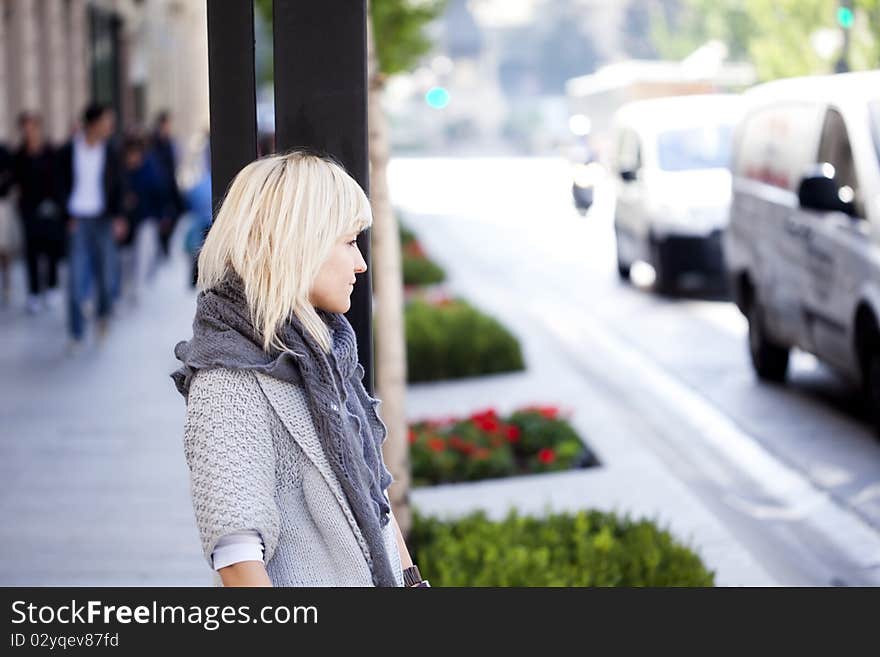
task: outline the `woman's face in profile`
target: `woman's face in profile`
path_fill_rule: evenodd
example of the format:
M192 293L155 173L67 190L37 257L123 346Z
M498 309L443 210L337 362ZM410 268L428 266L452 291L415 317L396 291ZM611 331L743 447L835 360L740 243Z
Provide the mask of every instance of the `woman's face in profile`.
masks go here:
M350 297L356 280L355 275L367 271L367 266L357 245L357 232L352 232L339 238L319 271L310 293L310 301L316 308L335 313L344 313L348 311L351 304Z

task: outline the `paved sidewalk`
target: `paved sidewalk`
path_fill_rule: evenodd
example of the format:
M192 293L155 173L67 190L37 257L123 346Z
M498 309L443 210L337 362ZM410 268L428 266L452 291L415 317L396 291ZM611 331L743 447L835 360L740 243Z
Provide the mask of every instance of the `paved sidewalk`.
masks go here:
M89 344L79 355L67 357L63 304L48 313L32 317L24 315L21 302L0 311L0 418L0 543L0 585L79 585L96 586L211 585L210 572L202 557L189 498L188 477L181 441L184 404L168 375L174 369L173 344L189 336L195 297L186 286L187 264L183 255L162 270L138 307L122 304L103 345Z

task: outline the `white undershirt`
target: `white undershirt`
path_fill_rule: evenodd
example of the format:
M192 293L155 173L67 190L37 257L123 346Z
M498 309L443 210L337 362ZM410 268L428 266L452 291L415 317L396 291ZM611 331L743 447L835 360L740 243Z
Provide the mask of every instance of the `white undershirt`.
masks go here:
M256 561L263 562L264 545L259 533L254 530L244 530L246 531L235 532L225 535L218 540L212 553L213 569L217 570L241 561Z
M102 214L105 209L103 178L105 162L105 143L101 140L90 146L86 142L82 134L78 134L73 141L73 182L71 194L68 203L68 211L71 216L78 217L90 217Z

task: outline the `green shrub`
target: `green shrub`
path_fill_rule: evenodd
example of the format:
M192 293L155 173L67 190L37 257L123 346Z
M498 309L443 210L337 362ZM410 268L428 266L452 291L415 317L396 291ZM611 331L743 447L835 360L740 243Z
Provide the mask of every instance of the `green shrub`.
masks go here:
M407 286L421 286L442 283L446 278L445 271L429 258L414 233L404 226L402 222L398 220L401 249L403 284Z
M409 382L418 382L451 379L519 370L525 368L519 343L505 328L494 319L483 314L463 301L453 301L438 305L432 305L421 300L414 300L405 308L405 325Z
M408 542L414 561L432 586L613 586L631 587L652 586L714 586L714 573L708 570L694 552L674 539L669 532L644 519L636 520L594 510L571 513L555 513L543 518L519 515L513 510L502 522L489 521L481 511L456 520L443 520L414 513L412 530Z
M404 225L402 221L398 217L398 223L400 242L402 247L406 246L409 243L416 240L415 234Z
M447 418L440 420L425 420L413 423L409 428L410 459L414 486L438 484L564 470L579 466L597 465L596 459L586 447L569 422L561 417L557 408L548 406L533 406L520 409L507 417L501 418L493 408L478 412L464 418Z
M445 272L442 268L427 257L415 256L402 252L402 268L403 282L405 286L410 286L414 285L419 286L430 285L443 282L446 278Z

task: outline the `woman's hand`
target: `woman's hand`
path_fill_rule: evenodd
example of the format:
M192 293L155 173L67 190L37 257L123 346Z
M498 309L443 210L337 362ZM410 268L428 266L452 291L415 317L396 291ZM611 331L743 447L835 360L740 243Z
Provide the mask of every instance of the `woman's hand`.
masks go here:
M259 561L242 561L223 568L219 569L219 573L223 582L223 587L273 587L263 563Z

